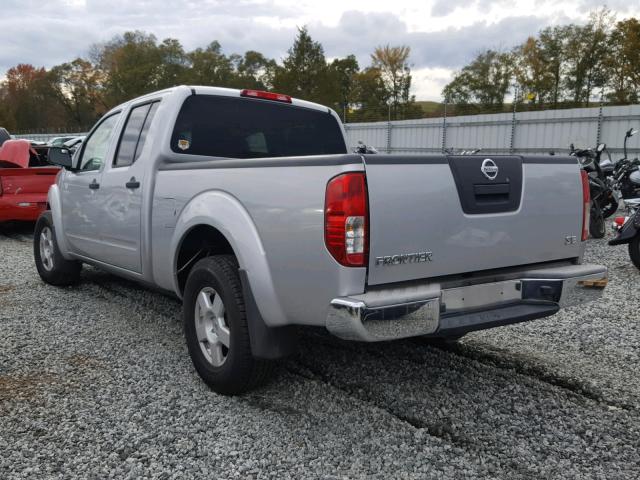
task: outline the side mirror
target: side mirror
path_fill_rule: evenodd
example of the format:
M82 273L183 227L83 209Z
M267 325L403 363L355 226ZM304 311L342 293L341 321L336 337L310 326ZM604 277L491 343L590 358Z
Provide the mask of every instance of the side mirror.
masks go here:
M597 152L600 153L606 148L606 144L602 143L598 145L596 149Z
M74 170L73 165L72 156L72 152L68 148L64 147L50 147L48 154L48 160L51 164L60 166L68 170Z

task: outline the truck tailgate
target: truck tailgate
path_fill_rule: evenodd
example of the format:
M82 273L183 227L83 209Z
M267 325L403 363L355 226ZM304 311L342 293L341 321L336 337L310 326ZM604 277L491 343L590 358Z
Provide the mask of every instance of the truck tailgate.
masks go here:
M418 156L366 155L365 160L367 184L369 193L370 245L368 284L375 285L579 257L582 249L581 240L583 199L579 168L575 158L554 156L526 157L512 156Z

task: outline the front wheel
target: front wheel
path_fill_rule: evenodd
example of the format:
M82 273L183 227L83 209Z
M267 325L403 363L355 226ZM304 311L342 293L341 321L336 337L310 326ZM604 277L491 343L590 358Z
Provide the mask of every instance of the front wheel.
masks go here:
M251 350L246 311L236 258L231 255L217 255L202 259L196 263L190 272L186 284L183 301L183 314L185 335L188 349L195 368L202 379L216 392L227 395L236 395L252 389L266 381L270 375L273 368L273 363L253 358Z
M628 244L629 254L632 262L640 271L640 235L636 235L636 237Z
M52 219L51 211L45 211L39 217L36 224L34 234L34 256L36 267L40 276L46 283L57 286L67 286L78 282L82 267L82 263L78 261L65 259L61 253L57 244L54 225Z

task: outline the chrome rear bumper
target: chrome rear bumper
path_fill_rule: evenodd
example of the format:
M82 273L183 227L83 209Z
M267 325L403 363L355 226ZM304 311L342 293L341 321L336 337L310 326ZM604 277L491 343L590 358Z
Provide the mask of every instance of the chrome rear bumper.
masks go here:
M373 291L364 294L337 298L332 301L325 327L333 334L343 339L372 342L426 335L441 336L458 335L471 331L536 319L554 314L561 308L589 302L600 298L607 281L607 267L592 265L572 265L568 266L522 271L517 278L443 289L438 283L413 284L409 286Z

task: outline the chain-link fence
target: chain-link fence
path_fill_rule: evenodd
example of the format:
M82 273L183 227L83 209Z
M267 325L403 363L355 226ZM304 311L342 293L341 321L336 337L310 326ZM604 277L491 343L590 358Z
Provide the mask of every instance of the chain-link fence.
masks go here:
M485 153L501 154L516 153L529 154L568 153L571 144L582 148L593 147L602 142L607 144L608 152L617 157L621 157L625 132L632 127L640 129L640 105L613 106L600 104L592 107L543 109L554 105L532 105L519 103L500 107L482 109L482 113L477 113L479 106L442 104L430 105L429 113L418 118L372 122L345 123L349 147L353 148L360 141L382 152L408 154L472 151L478 149ZM637 156L640 152L640 134L630 138L627 144L629 155ZM566 108L572 104L561 104Z

